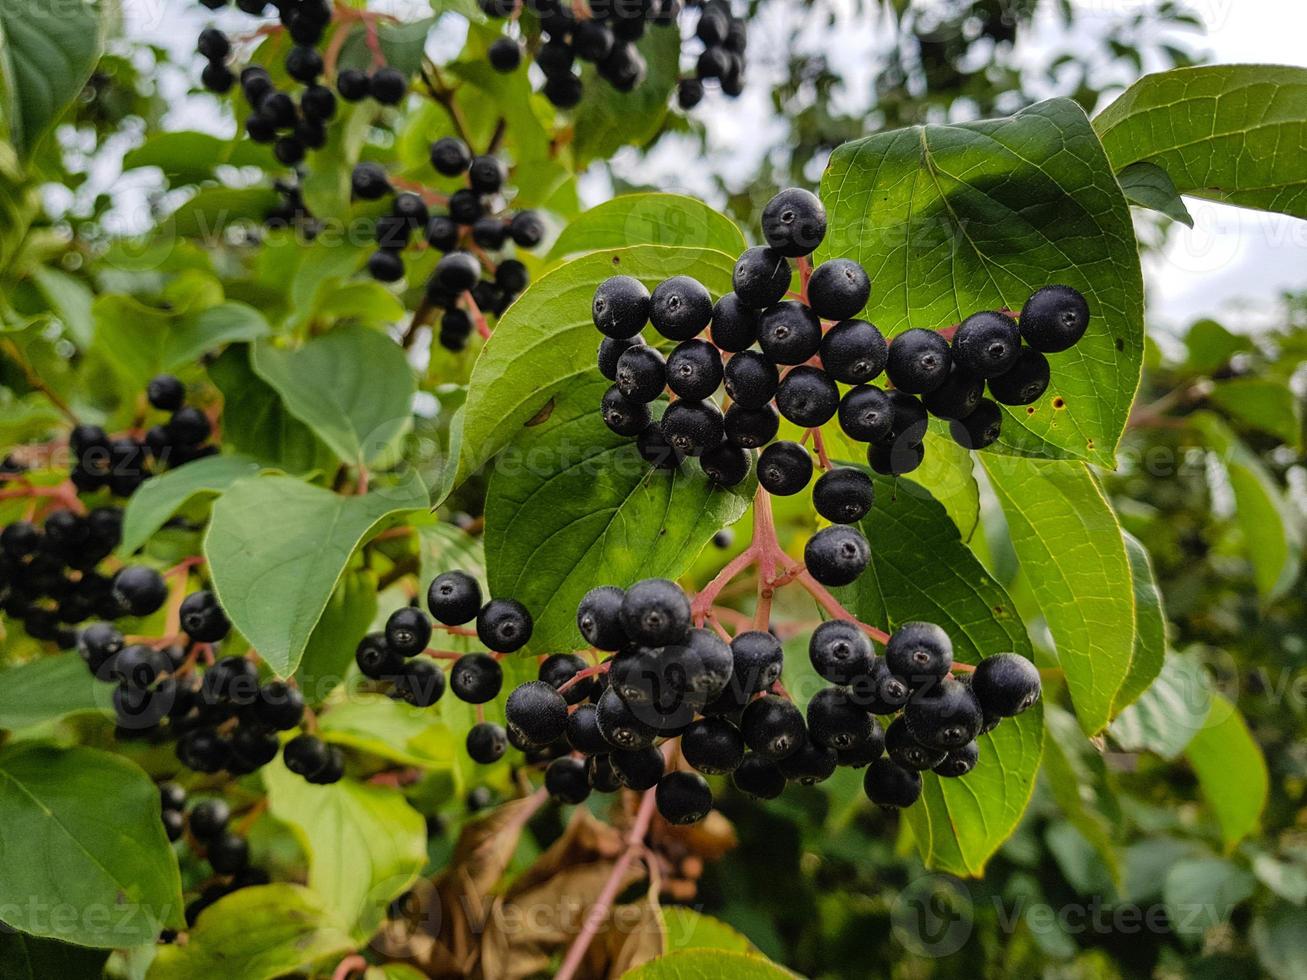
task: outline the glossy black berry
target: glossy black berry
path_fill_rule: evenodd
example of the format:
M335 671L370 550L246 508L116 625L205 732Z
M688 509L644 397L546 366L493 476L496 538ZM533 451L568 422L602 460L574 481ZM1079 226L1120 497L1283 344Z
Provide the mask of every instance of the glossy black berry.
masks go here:
M206 841L216 837L227 829L230 818L230 808L223 799L212 798L198 802L191 811L188 820L190 831L199 840Z
M743 351L752 346L757 340L759 315L757 311L745 305L733 291L721 297L714 306L711 327L711 336L714 345L722 351L733 353Z
M215 773L221 770L228 762L230 757L230 743L211 728L200 728L187 733L178 741L176 752L178 759L188 768L198 772Z
M330 763L331 755L328 745L316 736L302 733L286 743L282 752L283 762L290 771L307 779L311 779L324 771Z
M626 592L615 586L602 586L591 590L582 598L577 610L577 627L587 643L599 650L615 651L621 648L628 640L621 618L621 611Z
M918 772L928 770L941 763L947 757L947 750L927 746L918 741L910 731L904 719L901 715L893 721L885 730L885 750L890 759L903 768Z
M724 387L734 403L746 408L756 409L764 407L774 397L779 384L779 373L775 363L762 354L751 350L745 350L731 356L724 368Z
M503 161L493 155L483 155L473 158L468 170L469 182L473 190L480 194L486 195L498 193L507 180L507 169Z
M874 717L841 687L830 687L817 692L809 703L807 711L808 731L813 742L832 751L845 752L860 748L868 749L873 757L879 755L883 749L883 733Z
M884 370L888 356L888 345L880 331L873 325L863 320L849 319L840 322L830 328L822 338L820 350L823 368L836 379L849 384L860 384L873 380Z
M892 390L886 393L890 401L892 416L890 431L883 441L891 442L896 446L914 446L922 444L927 431L927 412L920 399L903 391Z
M476 723L469 731L465 743L468 756L475 762L482 765L490 765L503 757L508 747L507 733L502 726L489 722Z
M991 397L1000 404L1016 406L1032 404L1042 396L1049 386L1051 375L1049 363L1044 354L1030 347L1023 347L1015 363L1005 374L989 379L988 386Z
M206 59L212 61L221 61L228 57L231 51L231 45L227 36L221 31L214 28L207 28L200 33L197 44L197 52Z
M517 246L529 249L538 246L545 236L545 226L543 221L535 211L522 211L515 214L509 222L508 227L509 235Z
M981 399L974 410L966 418L951 421L949 426L950 434L956 443L969 450L978 450L988 447L997 441L1001 434L1003 417L1002 412L996 403L987 399Z
M636 336L649 321L652 308L652 299L648 290L640 281L629 276L616 276L604 281L596 291L592 305L592 318L597 328L606 336L614 338L627 338Z
M35 553L40 545L42 537L41 530L31 523L26 521L15 521L4 528L0 533L0 549L8 556L12 558L21 558Z
M923 622L907 622L895 630L886 646L885 661L891 672L916 688L926 679L940 678L948 673L953 663L953 646L947 633L936 624Z
M783 793L786 785L786 779L774 762L756 753L747 753L732 775L732 782L738 790L756 799L775 799Z
M723 366L720 353L714 345L696 338L681 342L670 354L666 362L666 383L678 397L691 400L705 399L712 395L721 384L723 377Z
M233 768L254 771L271 762L280 750L280 743L276 735L259 725L240 725L231 733L231 745L233 758L238 764Z
M549 684L542 681L532 681L518 686L508 697L505 708L507 723L510 734L515 734L526 744L537 746L548 745L564 735L567 722L567 704L563 696Z
M184 818L182 813L176 810L164 809L162 813L162 822L168 841L178 841L184 833Z
M367 677L374 679L386 679L398 673L403 667L404 659L400 654L390 648L386 641L384 632L377 632L366 635L356 647L355 661L360 671Z
M375 72L369 80L369 92L376 101L384 105L397 105L403 98L407 90L407 81L402 73L392 68L382 68Z
M621 621L626 634L632 641L646 646L657 647L684 642L691 627L691 610L690 603L683 590L672 581L657 578L642 580L631 586L625 593L620 610Z
M759 692L767 690L780 678L783 670L784 656L780 641L770 632L754 630L738 633L730 643L733 666L732 680L734 685L747 692Z
M632 347L643 343L642 338L623 338L619 339L606 337L601 342L598 349L597 362L600 373L608 380L615 382L617 378L617 363L624 352Z
M293 47L287 56L285 64L288 76L304 84L311 84L322 74L324 66L322 55L314 48L306 45L298 45Z
M434 275L439 284L450 293L458 294L471 290L480 279L481 269L479 262L472 254L462 251L456 251L444 255L437 263Z
M424 233L427 242L434 248L443 253L450 252L457 248L460 234L460 229L457 223L447 216L443 215L436 215L430 218Z
M724 487L733 487L739 485L747 477L749 470L750 455L742 448L730 442L724 442L716 447L705 452L700 458L701 467L710 480L717 485Z
M677 92L677 104L683 111L687 111L697 106L703 100L705 89L703 82L696 78L685 78L678 83Z
M807 428L821 426L835 415L840 403L840 396L835 382L822 369L809 365L801 365L791 369L781 381L776 394L776 405L781 415L794 424Z
M672 447L683 456L698 456L721 443L724 438L724 418L719 408L711 402L677 400L667 407L660 422L663 433Z
M915 328L896 336L890 344L886 369L886 373L897 390L911 394L920 394L936 390L947 380L952 363L952 354L948 343L937 331Z
M701 283L689 276L679 275L664 281L654 289L651 300L650 320L657 331L669 339L682 341L692 339L707 328L712 316L713 302L707 289Z
M844 620L830 620L819 625L812 633L809 643L809 656L813 667L820 676L836 684L847 684L868 674L872 666L873 653L870 641L858 627Z
M822 340L821 325L815 314L806 306L794 300L786 300L777 303L766 309L761 315L758 322L758 342L764 354L775 364L798 365L808 360L818 352Z
M798 749L777 762L778 769L788 781L809 786L822 782L834 773L837 763L836 751L818 743L809 735Z
M547 683L562 693L568 704L576 704L586 700L598 692L599 683L595 677L585 678L573 683L577 674L589 668L587 661L576 654L560 654L551 655L542 661L538 669L538 679Z
M147 398L152 407L162 411L173 412L180 408L185 400L185 388L182 382L172 375L158 375L150 380L147 386Z
M212 592L201 591L185 597L179 609L180 623L181 627L193 640L203 643L215 643L225 638L230 631L231 624Z
M923 396L922 401L925 407L931 414L943 419L956 420L965 418L974 412L982 398L984 390L984 382L955 363L944 384Z
M965 775L973 769L979 760L979 746L973 741L959 748L950 750L946 758L932 769L937 775L949 778L957 778Z
M369 93L369 80L367 74L355 69L346 69L338 73L336 81L337 85L337 90L342 98L349 102L358 102L367 97Z
M392 189L385 171L379 164L368 162L356 164L351 176L351 188L353 196L361 200L377 200L391 193Z
M428 608L436 621L449 626L460 626L472 621L482 607L482 593L479 585L474 577L463 571L453 570L439 575L430 583L427 595Z
M405 702L415 707L425 708L437 703L443 695L446 685L445 676L441 669L428 659L411 659L406 661L400 670L392 679L393 685L390 693L391 697Z
M874 503L874 486L870 477L860 470L849 467L837 467L820 476L813 487L813 503L818 514L835 524L854 524L861 520L870 510Z
M565 733L569 744L576 751L589 755L607 752L612 748L604 739L598 727L596 706L592 704L582 704L569 714Z
M187 794L184 788L175 782L167 782L159 785L161 808L165 811L180 811L184 809L187 801Z
M917 772L905 769L891 760L882 758L870 763L864 778L864 792L870 801L879 806L890 809L900 809L914 805L921 793L921 778Z
M666 680L671 689L684 696L686 702L699 708L718 696L732 678L734 669L734 652L716 633L708 629L698 628L690 631L687 641L667 673Z
M820 199L810 192L799 188L789 188L780 192L765 206L762 216L763 233L769 245L782 255L793 258L811 254L825 238L827 227L827 215Z
M911 690L907 682L893 674L883 659L872 656L870 668L865 674L853 678L849 683L850 692L857 702L874 715L885 715L897 713L907 701L911 694Z
M595 62L602 60L611 52L614 44L613 32L603 23L596 20L586 20L578 24L573 34L573 46L577 56L583 60Z
M949 750L959 748L977 737L983 724L982 710L969 684L950 677L944 677L937 682L915 693L905 707L902 717L913 737L922 744L936 749Z
M478 614L476 624L478 638L491 651L503 653L512 653L522 648L530 639L533 629L533 620L528 610L520 603L512 599L490 599Z
M472 154L467 145L461 140L451 136L442 138L432 143L430 150L430 158L433 168L443 176L454 177L466 173L472 162Z
M1081 339L1089 323L1090 312L1085 296L1073 288L1061 284L1041 288L1031 295L1023 307L1020 318L1020 332L1028 345L1038 351L1052 353L1067 350Z
M206 856L214 871L220 874L234 874L246 868L249 859L247 842L242 838L232 833L224 833L211 842L206 849Z
M547 77L543 92L547 99L555 106L562 109L574 108L580 102L583 92L582 82L576 75L569 73L562 73Z
M662 353L655 348L644 344L630 346L618 359L616 369L616 388L627 398L638 403L650 403L663 394L667 381L667 362Z
M812 479L813 465L811 456L803 446L791 441L780 441L768 445L759 456L757 467L759 483L770 493L780 496L793 495L803 490Z
M808 300L813 312L823 319L839 321L848 319L857 315L867 303L870 293L870 281L863 267L851 259L832 259L823 263L814 270L808 284Z
M405 266L402 257L395 251L382 249L370 256L368 262L368 272L376 281L388 283L398 282L405 275Z
M852 439L862 442L877 442L887 439L891 434L895 418L892 397L878 387L863 384L849 389L840 401L838 408L838 416L841 429Z
M651 746L657 733L654 727L631 709L617 692L610 687L604 691L596 703L596 722L605 740L616 748L634 750Z
M499 663L492 657L485 654L468 654L458 659L450 670L449 681L451 690L458 699L472 704L482 704L492 700L498 696L502 685L503 673Z
M330 121L337 113L337 102L335 94L328 88L322 85L313 85L305 90L300 100L301 110L307 118L323 123Z
M846 525L833 525L819 531L810 538L805 546L804 557L807 570L819 583L828 586L841 586L851 584L863 573L870 559L870 548L866 539L857 529Z
M500 37L491 43L487 51L488 60L494 69L502 73L508 73L516 70L522 62L522 47L516 40L506 37Z
M638 436L649 426L652 418L648 405L629 398L614 384L605 393L601 401L601 415L607 427L616 434L629 437Z
M161 608L168 595L168 588L162 576L156 570L143 566L128 566L117 573L113 580L112 595L130 615L138 617L148 616Z
M207 416L198 408L185 405L172 414L167 424L168 437L175 447L194 447L200 445L210 436L212 428Z
M580 760L568 757L553 760L547 767L544 780L546 790L555 802L566 804L579 804L589 796L590 786L585 764Z
M713 797L707 781L700 775L685 770L665 774L659 781L655 793L656 805L661 816L671 824L684 825L697 822L705 818L712 809Z
M1001 717L1011 717L1024 712L1041 697L1041 682L1038 670L1027 658L1015 653L1004 653L984 658L971 676L971 689L985 714Z
M792 270L787 259L777 251L767 247L754 247L745 251L738 260L733 271L733 288L741 303L755 309L765 309L781 301L789 289L792 276Z
M704 718L691 723L682 735L680 744L683 755L687 763L700 772L707 774L724 774L732 772L739 766L744 757L745 747L742 735L737 727L724 718Z
M609 754L610 761L622 785L634 791L641 792L653 788L665 774L665 760L662 754L656 747L647 746L643 748L630 750L615 749Z
M1003 313L995 311L983 311L969 316L958 326L952 342L953 361L974 377L988 378L1003 374L1011 368L1018 357L1021 345L1021 333L1015 320Z
M432 630L431 622L421 610L413 607L403 607L390 615L385 626L385 635L388 646L396 652L408 658L421 653L426 649L430 641Z
M760 448L774 439L779 429L780 420L778 411L770 405L754 409L744 407L737 403L729 407L724 418L724 429L726 438L732 445L743 448Z
M799 750L807 741L806 725L802 712L791 702L776 695L768 694L749 703L741 717L741 731L746 743L751 750L772 761L778 761Z

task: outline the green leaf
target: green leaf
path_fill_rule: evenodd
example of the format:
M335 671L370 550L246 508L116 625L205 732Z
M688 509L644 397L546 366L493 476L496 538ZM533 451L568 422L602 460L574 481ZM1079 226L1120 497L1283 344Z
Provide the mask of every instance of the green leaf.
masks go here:
M1045 714L1048 736L1045 740L1042 772L1054 799L1070 823L1097 852L1099 862L1106 868L1113 882L1119 887L1122 880L1122 870L1118 853L1113 840L1115 828L1120 825L1121 814L1101 753L1087 740L1073 716L1054 704L1045 704Z
M624 586L648 577L676 578L685 571L716 532L739 519L747 508L751 489L746 485L730 490L715 487L693 463L674 473L649 466L639 455L632 440L609 432L597 408L608 382L597 375L588 384L577 383L556 405L547 422L521 430L497 464L487 491L485 549L491 595L514 597L529 609L536 621L528 652L581 649L586 645L576 626L576 606L586 592L602 583Z
M619 196L586 211L563 230L549 255L552 259L583 252L643 244L676 247L710 248L729 254L738 254L748 247L743 235L733 222L719 211L696 199L675 194L642 193Z
M334 329L292 352L264 344L253 347L252 365L258 376L279 393L288 410L312 429L343 461L369 463L385 453L410 423L416 380L401 348L382 333L362 327L351 326Z
M1114 167L1120 169L1141 160L1153 163L1167 172L1181 194L1307 218L1307 179L1302 170L1299 149L1307 139L1307 68L1262 65L1223 65L1179 69L1149 75L1138 81L1093 120Z
M95 749L19 743L0 752L0 823L6 830L0 842L0 902L8 925L30 934L89 946L114 948L153 942L163 927L181 923L182 899L177 861L163 831L158 789L144 771L118 756ZM64 915L59 909L74 909L80 914Z
M360 694L338 704L333 704L322 714L320 732L324 740L349 747L399 764L434 769L449 769L457 753L462 751L461 743L456 747L448 727L430 710L418 708L381 695Z
M1206 440L1227 471L1235 499L1237 519L1243 534L1246 554L1252 565L1254 582L1265 603L1269 603L1288 593L1298 578L1302 559L1303 539L1302 524L1285 499L1261 460L1247 447L1222 419L1210 412L1200 411L1190 416L1189 421Z
M872 277L872 293L864 314L891 336L911 327L946 328L976 311L1006 307L1019 310L1033 290L1052 283L1071 285L1086 295L1093 315L1087 333L1076 347L1051 357L1053 382L1046 396L1030 408L1007 409L998 451L1049 457L1082 458L1110 466L1139 381L1144 338L1142 277L1129 208L1114 173L1082 109L1066 99L1031 106L1009 118L956 125L919 127L875 135L843 145L833 154L821 184L831 223L820 257L843 256L858 260Z
M32 392L15 400L7 389L0 389L0 442L9 445L17 445L31 440L40 439L64 425L65 421L62 413L57 410L44 393Z
M271 815L294 828L309 858L308 885L323 901L327 909L345 923L357 940L367 939L385 917L390 901L410 888L427 860L425 819L395 789L372 786L348 778L331 785L316 786L289 772L278 760L263 770Z
M373 572L348 573L337 586L310 637L295 675L297 684L311 706L320 703L345 680L359 642L367 632L377 612L377 578Z
M191 980L196 977L230 977L245 980L267 980L308 971L313 965L339 959L356 948L347 928L318 895L302 886L281 883L244 888L225 896L202 912L185 945L169 944L160 947L147 975L148 980Z
M127 558L134 554L175 514L189 502L197 498L217 496L238 480L258 474L260 463L241 455L218 455L199 460L148 479L129 500L124 512L122 538L117 552L120 557Z
M693 274L717 297L730 291L734 257L713 250L646 246L636 246L594 253L565 264L540 278L510 307L483 348L474 367L462 419L461 452L455 484L484 465L515 437L522 427L582 378L597 376L596 355L601 336L592 323L591 308L594 291L603 280L618 273L638 277L651 289L665 279L678 274Z
M161 362L161 370L175 369L197 361L204 355L228 343L250 341L265 337L271 332L269 324L259 311L245 304L229 302L213 306L183 318L168 334Z
M1204 796L1217 818L1227 851L1245 837L1255 832L1267 801L1269 777L1266 762L1239 709L1223 695L1218 693L1214 696L1210 713L1204 725L1185 748L1185 754L1197 777Z
M1193 322L1184 339L1188 354L1186 365L1193 372L1199 374L1212 374L1227 364L1235 354L1254 351L1256 347L1248 337L1234 334L1215 321L1207 318Z
M860 620L891 631L903 622L923 620L937 623L950 634L958 661L973 663L998 652L1017 652L1031 657L1031 645L1011 599L965 546L942 506L912 480L875 477L876 503L860 528L874 543L870 565L855 585L833 591ZM924 773L922 799L906 813L926 866L960 875L979 876L987 861L1013 831L1030 801L1044 737L1041 705L979 738L982 763L962 779L944 779Z
M277 191L269 187L229 188L223 187L203 188L179 208L160 226L163 233L169 233L180 238L196 238L208 243L218 243L226 229L236 224L262 224L269 213L281 203L281 198Z
M110 688L95 681L85 663L74 652L42 657L21 665L0 671L0 729L17 731L60 719L78 713L105 712L109 705Z
M331 469L336 465L335 455L306 425L290 414L277 392L261 380L249 366L249 349L243 345L233 345L208 366L208 374L223 396L223 438L225 447L272 467L294 474L302 474Z
M1250 935L1261 966L1276 980L1300 980L1307 972L1307 919L1299 908L1280 902L1269 910L1258 915L1253 922Z
M1227 921L1234 908L1253 894L1256 882L1251 873L1227 860L1218 858L1202 858L1182 861L1171 867L1163 882L1163 896L1172 928L1181 936L1196 939L1209 929Z
M1118 715L1109 730L1113 740L1124 749L1131 751L1151 751L1166 759L1175 759L1202 728L1211 710L1212 696L1210 681L1204 668L1193 656L1168 654L1159 675L1140 698Z
M81 280L50 266L40 265L31 271L32 280L65 326L70 336L82 347L89 347L92 341L92 310L94 295L90 288Z
M482 538L470 534L453 524L445 522L434 522L418 526L420 546L420 582L429 583L438 575L448 571L461 570L474 576L486 589L484 548Z
M0 980L49 980L54 977L63 980L79 980L102 977L109 950L87 948L0 929Z
M1256 378L1235 378L1215 383L1208 396L1210 401L1238 421L1252 428L1276 437L1287 446L1296 449L1301 447L1303 430L1302 407L1301 402L1283 381Z
M84 1L52 6L37 0L7 0L0 8L0 70L10 139L22 160L27 160L81 92L102 50L109 4Z
M631 93L623 93L599 79L592 66L583 70L584 96L574 115L572 148L576 158L577 172L581 171L592 161L610 157L625 145L643 146L659 132L668 113L670 97L679 77L680 33L675 27L653 26L636 45L649 66L647 77Z
M983 458L992 485L1006 515L1012 542L1025 577L1052 634L1078 720L1087 735L1098 733L1111 720L1116 696L1130 670L1135 641L1134 600L1130 565L1117 517L1086 465L988 456Z
M1141 161L1129 165L1120 171L1117 176L1123 191L1130 203L1157 211L1192 228L1193 219L1166 171L1151 163Z
M232 623L277 673L286 677L295 671L311 635L356 548L375 534L390 517L427 507L427 494L420 480L412 475L393 487L380 487L364 496L344 497L289 477L271 476L244 479L232 485L215 503L204 549L214 587Z
M715 949L711 950L691 949L667 953L623 974L622 980L793 980L794 974L758 956Z
M379 44L387 66L396 69L409 78L419 71L427 38L436 20L435 16L408 22L396 22L382 21L376 28L376 39ZM368 71L372 68L373 54L368 42L366 30L361 26L351 32L341 49L338 65L342 68L351 68Z
M122 167L124 171L154 167L160 169L169 186L176 187L196 184L213 178L216 167L226 162L234 144L231 140L196 131L161 132L151 136L141 145L127 152L123 158Z
M683 906L666 906L661 911L666 933L666 947L669 952L685 949L710 949L744 953L756 953L755 948L748 938L721 920L705 915Z
M1114 710L1118 713L1137 699L1148 687L1161 671L1167 648L1166 622L1160 594L1150 559L1143 545L1129 533L1123 533L1130 563L1135 603L1135 640L1129 671L1115 699Z

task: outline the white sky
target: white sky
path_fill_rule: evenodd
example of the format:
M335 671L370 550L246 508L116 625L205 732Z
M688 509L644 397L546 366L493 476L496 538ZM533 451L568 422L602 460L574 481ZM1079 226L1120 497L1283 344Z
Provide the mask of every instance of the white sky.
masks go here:
M1274 301L1282 290L1307 287L1307 222L1189 200L1196 225L1192 231L1177 225L1162 255L1150 256L1145 268L1153 325L1175 329L1202 315L1219 315L1233 328L1254 329L1269 322ZM808 16L797 1L791 4L773 3L751 33L749 54L751 86L739 101L712 94L696 112L710 124L709 167L726 174L751 172L766 148L784 135L784 126L773 116L766 79L782 72L787 39L796 27L837 62L848 83L843 108L854 108L867 90L888 37L886 26L859 12L860 0L837 0L840 12L835 30ZM1261 62L1307 66L1307 4L1297 0L1194 0L1187 5L1206 24L1205 36L1187 35L1182 42L1217 63ZM167 47L181 57L191 50L199 30L215 18L197 3L174 0L124 0L128 34ZM702 196L710 195L709 168L686 167L687 143L667 139L650 159L641 162L633 152L620 157L616 165L631 179ZM186 80L179 76L162 82L165 93L179 105L168 122L169 128L200 128L220 132L226 128L208 107L184 98ZM1078 30L1093 32L1096 13L1109 22L1153 6L1143 0L1072 0L1079 11ZM1079 42L1058 30L1051 15L1051 0L1047 0L1027 44L1035 60ZM464 31L460 18L450 16L441 22L429 45L434 57L450 57L460 48ZM116 162L106 161L95 183L112 184L116 194L140 193L150 182L139 174L116 181ZM595 174L583 181L583 195L593 203L610 191L605 176ZM430 8L419 0L392 0L386 8L409 19ZM222 26L239 31L251 22L233 11L217 20Z

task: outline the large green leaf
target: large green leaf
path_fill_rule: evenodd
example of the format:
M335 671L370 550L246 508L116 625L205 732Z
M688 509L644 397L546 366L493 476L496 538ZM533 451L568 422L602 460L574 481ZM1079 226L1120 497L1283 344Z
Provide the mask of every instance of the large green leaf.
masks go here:
M1307 140L1307 68L1264 65L1221 65L1177 69L1151 75L1139 80L1095 118L1094 123L1115 169L1145 160L1165 170L1181 194L1307 218L1307 177L1301 165L1301 148Z
M458 481L479 469L508 444L522 427L582 378L597 376L596 353L602 337L592 322L591 306L595 289L604 279L617 274L633 275L651 288L673 275L690 274L701 280L715 297L730 291L734 257L713 250L651 246L634 246L590 254L564 265L535 281L501 318L474 366L462 418Z
M1143 544L1126 532L1124 536L1131 569L1135 606L1135 640L1129 671L1118 692L1113 707L1117 713L1135 701L1160 673L1165 657L1167 645L1166 623L1161 597L1150 559Z
M288 410L312 429L343 461L369 463L385 453L410 422L416 381L401 348L383 334L365 327L339 327L292 352L261 344L253 348L252 365L257 375L280 394Z
M1231 849L1242 839L1255 831L1267 801L1269 779L1266 762L1239 709L1223 695L1216 694L1207 721L1185 748L1185 754L1197 776L1205 798L1216 816L1227 849Z
M1286 383L1278 380L1250 377L1222 380L1213 386L1208 396L1212 403L1243 424L1276 437L1291 448L1297 449L1301 446L1303 431L1302 403Z
M1197 940L1208 930L1227 921L1235 906L1252 896L1256 884L1253 874L1226 859L1205 857L1178 862L1168 870L1163 883L1163 897L1172 926L1177 934Z
M958 661L973 663L1000 651L1031 655L1031 645L1010 598L967 548L942 505L911 480L875 477L876 505L860 527L873 544L871 564L855 584L835 591L849 609L863 621L890 631L904 622L922 620L937 623L950 634ZM930 867L960 875L981 875L987 861L1015 828L1030 799L1041 754L1043 730L1042 704L980 738L981 764L962 779L942 779L929 773L924 776L922 799L906 812L924 861Z
M1129 209L1109 162L1081 108L1066 99L1035 105L1009 118L958 125L917 127L871 136L842 146L834 152L822 181L822 194L830 216L830 230L819 257L844 256L858 260L872 277L872 292L865 314L890 336L911 327L944 328L981 309L1020 308L1035 289L1055 282L1073 286L1086 295L1093 315L1086 335L1072 350L1050 356L1053 380L1047 395L1032 407L1007 410L998 450L1060 458L1083 458L1110 466L1139 381L1143 347L1143 297L1141 272Z
M275 189L267 187L230 188L224 187L208 187L201 190L180 207L161 226L162 230L181 238L196 238L208 242L217 242L228 227L240 224L261 225L269 213L281 203L281 197Z
M1254 582L1264 601L1269 603L1286 594L1298 579L1302 559L1303 533L1301 520L1291 508L1265 466L1221 418L1210 412L1200 411L1190 416L1190 423L1200 432L1226 469L1235 498L1237 520L1244 537L1245 551L1252 566Z
M1176 758L1203 727L1212 709L1213 695L1209 678L1202 664L1192 655L1168 654L1159 674L1143 695L1117 716L1109 730L1113 740L1123 748L1132 751L1151 751L1166 759Z
M36 0L7 0L0 8L0 90L4 92L10 141L26 161L82 90L100 54L104 39L106 14L109 3L90 0L53 5Z
M186 945L170 944L161 946L147 974L148 980L190 980L197 977L229 977L244 980L265 980L302 973L319 963L338 960L355 948L355 941L342 921L314 891L300 886L282 883L244 888L225 896L205 910L189 932Z
M1094 849L1115 884L1120 884L1122 877L1120 860L1113 838L1115 828L1120 825L1121 813L1101 753L1084 735L1073 716L1056 705L1046 704L1045 721L1048 730L1044 745L1042 774L1053 797L1069 822Z
M597 373L586 383L578 383L557 403L547 422L521 430L497 463L487 492L485 549L491 594L512 597L525 604L536 620L529 651L573 650L586 646L575 623L577 603L588 590L604 583L625 586L647 577L675 578L686 570L717 531L739 519L749 504L749 486L728 490L715 487L692 462L673 474L644 463L631 439L611 433L597 409L607 383Z
M0 929L0 980L49 980L56 977L62 980L80 980L102 977L109 951L64 943Z
M409 888L426 862L426 821L395 789L367 785L348 778L328 786L316 786L289 772L278 760L263 770L272 815L295 828L309 858L308 885L359 940L368 937L385 917L389 902Z
M793 980L794 974L759 956L718 949L691 949L672 952L649 961L623 975L622 980Z
M75 714L104 711L109 705L109 693L111 688L96 681L80 657L72 653L53 656L45 656L21 665L0 671L0 729L14 731L28 728Z
M340 703L333 703L321 718L320 732L324 740L356 749L399 764L434 769L448 769L454 764L456 754L463 751L461 740L456 747L447 725L443 724L439 714L380 695L360 694ZM442 701L442 705L455 699L451 696Z
M625 145L643 145L659 132L667 115L670 95L679 77L680 33L675 27L656 26L649 29L637 45L648 66L648 75L631 93L622 93L599 78L594 69L589 67L583 72L584 97L575 111L573 146L578 172L593 161L610 157Z
M377 612L377 577L372 571L360 571L346 574L338 584L311 635L295 673L296 682L309 704L316 705L322 701L345 680L359 642L367 632Z
M1109 504L1086 464L985 456L986 470L1007 518L1011 539L1024 576L1052 634L1077 717L1086 734L1096 734L1111 720L1116 696L1129 672L1135 643L1135 612L1131 569L1120 527Z
M1139 161L1126 167L1117 175L1123 191L1131 204L1146 207L1159 212L1192 228L1193 220L1169 175L1155 164Z
M204 549L215 590L234 625L273 669L283 676L291 674L298 665L308 640L356 548L393 516L427 507L427 492L418 478L411 475L395 486L377 488L366 495L346 497L286 476L247 477L231 486L215 503Z
M590 251L642 244L678 247L710 248L730 254L738 254L748 246L738 227L721 212L694 198L667 193L640 193L619 196L586 211L564 229L551 250L550 257L555 258Z
M683 906L666 906L661 911L666 934L666 947L669 952L684 949L713 949L744 953L756 952L754 946L746 936L720 920Z
M158 790L145 772L117 755L86 747L58 748L42 744L18 744L0 752L0 859L0 901L7 925L32 934L88 946L115 948L154 941L163 927L181 923L182 897L177 862L163 830Z
M193 499L220 494L238 480L259 473L260 463L241 455L218 455L195 461L147 480L129 500L123 516L123 532L117 554L125 558L132 555L179 510Z

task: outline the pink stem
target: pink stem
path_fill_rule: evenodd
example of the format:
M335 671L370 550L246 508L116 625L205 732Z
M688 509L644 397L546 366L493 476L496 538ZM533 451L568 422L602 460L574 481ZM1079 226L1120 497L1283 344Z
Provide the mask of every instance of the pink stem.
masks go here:
M333 971L332 980L347 980L350 975L357 971L365 971L368 965L367 960L359 954L351 954L343 959Z
M795 578L813 597L825 609L834 617L848 621L857 626L878 642L883 644L888 642L890 635L877 628L861 622L842 606L839 602L826 588L816 581L808 571L805 569L798 572Z

